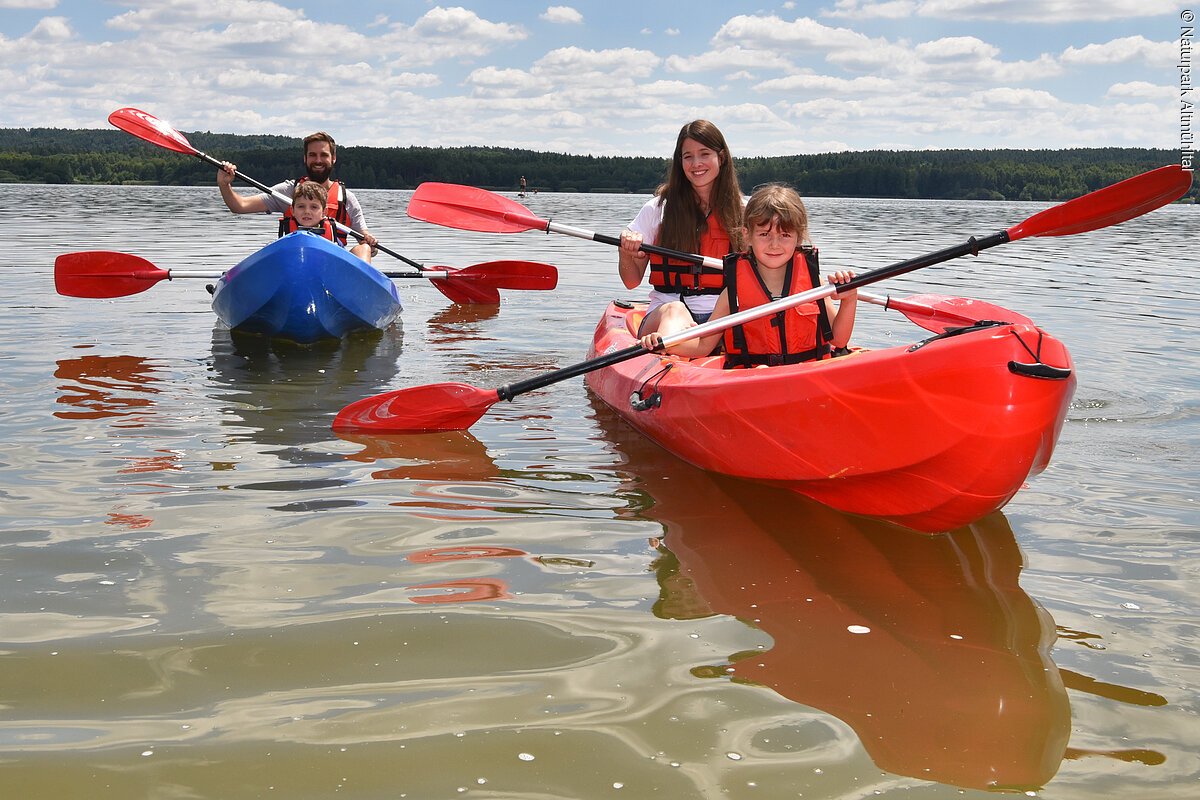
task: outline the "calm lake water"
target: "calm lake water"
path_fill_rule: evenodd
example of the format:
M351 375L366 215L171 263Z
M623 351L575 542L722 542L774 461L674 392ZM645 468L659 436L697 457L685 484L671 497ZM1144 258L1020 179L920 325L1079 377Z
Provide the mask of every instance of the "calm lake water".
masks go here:
M580 378L497 405L467 432L400 437L335 437L328 425L344 404L383 390L456 379L489 388L583 360L604 302L646 294L619 285L612 248L563 236L462 234L407 219L408 192L361 191L371 228L384 244L430 266L525 258L557 265L561 284L554 292L505 292L500 308L455 307L424 281L402 281L403 323L384 334L306 353L245 344L217 326L201 279L165 281L136 296L95 301L55 295L51 264L60 253L105 248L139 255L164 268L225 270L275 235L271 218L230 216L213 188L0 186L8 235L0 260L11 307L0 319L0 509L0 798L749 798L984 797L999 789L1048 798L1192 798L1200 794L1200 552L1197 455L1200 436L1196 207L1174 206L1106 230L1055 240L1024 240L871 287L880 294L938 292L976 297L1027 313L1072 348L1079 387L1053 463L1002 511L953 534L926 536L838 514L788 494L703 474L647 443L589 398ZM1048 204L811 199L824 268L880 266L1012 226ZM538 194L523 201L537 216L616 236L644 197ZM923 337L903 316L863 305L856 340L868 346Z

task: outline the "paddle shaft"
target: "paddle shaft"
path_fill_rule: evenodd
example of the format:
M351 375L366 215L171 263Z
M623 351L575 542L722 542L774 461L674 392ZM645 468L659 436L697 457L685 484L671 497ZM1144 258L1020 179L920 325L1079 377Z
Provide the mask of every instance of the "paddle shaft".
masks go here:
M1009 241L1008 232L1000 232L982 239L971 238L966 243L902 262L885 268L889 272L881 277L893 276L969 254L976 254L980 250ZM507 221L527 224L531 227L620 247L620 239L571 226L512 213L506 213L502 216ZM640 251L720 269L723 265L722 259L699 255L643 243L639 247ZM840 285L842 290L866 284L862 279L865 275Z
M490 212L505 222L521 226L528 230L542 230L548 233L557 233L619 247L621 243L619 238L606 235L573 226L542 219L531 214L511 211ZM642 243L639 249L645 252L702 264L719 269L723 265L720 259L696 255L657 246L652 244Z
M185 270L170 269L165 271L167 280L182 279L219 279L225 271ZM405 272L382 272L386 277L393 278L430 279L444 279L452 276L448 270L427 270L421 273ZM138 270L120 269L109 272L99 271L89 273L89 277L109 277L132 278L142 277ZM859 298L867 302L886 307L895 302L892 298L859 292ZM145 270L144 277L148 280L156 281L163 278L162 272L155 270Z
M1008 233L1003 231L981 239L971 238L965 243L898 263L885 268L889 272L882 277L894 276L969 254L976 254L981 250L1010 241ZM724 265L721 259L676 250L643 243L640 247L642 251L720 269ZM556 232L620 247L620 239L549 221L538 221L547 232ZM860 280L873 272L840 285L841 290L867 284ZM509 219L517 216L506 214L504 218Z
M715 268L722 268L723 262L719 259L642 243L639 249L645 252L657 254L667 257ZM620 246L620 239L566 225L547 221L545 225L546 231L563 234L616 246ZM901 303L886 297L863 292L857 294L862 301L888 308L890 303L900 307ZM967 252L977 252L983 246L977 243L974 249ZM953 316L961 320L969 320L961 315L953 314ZM938 312L944 316L947 312ZM956 251L961 248L951 248ZM957 257L952 255L947 258Z
M219 279L228 271L183 270L165 270L167 280L180 279ZM385 277L392 278L443 279L451 277L452 273L442 270L427 270L421 273L405 272L381 272ZM110 277L133 278L140 277L137 270L122 269L109 272L101 271L95 271L88 273L88 277ZM156 281L164 277L160 271L146 271L145 277Z
M735 326L803 304L817 301L844 291L946 261L1009 241L1007 233L1003 231L981 239L972 238L963 244L866 272L843 284L827 284L765 304L722 317L663 337L661 346L655 352L689 340L720 332ZM567 367L500 387L496 391L499 399L510 400L518 395L650 353L639 344Z
M593 232L567 225L547 221L541 226L548 232L558 233L619 247L621 243L619 238ZM712 267L721 268L722 264L720 259L689 254L651 244L643 243L638 248L643 252L699 263Z
M715 268L722 268L723 262L719 259L685 252L643 243L639 249L644 252L658 254L667 257ZM617 238L558 223L547 221L545 225L546 231L563 234L616 246L620 246L620 240ZM865 302L889 308L889 302L899 308L900 304L887 297L861 292L857 296ZM969 319L957 314L953 316L961 320ZM938 312L945 316L946 312Z

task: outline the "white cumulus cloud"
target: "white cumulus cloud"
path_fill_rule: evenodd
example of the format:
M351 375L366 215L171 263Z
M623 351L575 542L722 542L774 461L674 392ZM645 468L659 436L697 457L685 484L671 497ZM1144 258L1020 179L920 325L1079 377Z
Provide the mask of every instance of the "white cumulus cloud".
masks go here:
M569 6L549 6L541 16L542 19L548 22L559 24L581 24L585 21L581 12Z

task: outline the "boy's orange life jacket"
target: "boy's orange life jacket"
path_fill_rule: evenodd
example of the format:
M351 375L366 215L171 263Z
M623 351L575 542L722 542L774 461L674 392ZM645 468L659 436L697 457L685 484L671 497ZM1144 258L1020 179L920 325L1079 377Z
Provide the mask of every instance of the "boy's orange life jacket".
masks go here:
M293 216L286 216L280 219L280 228L279 237L298 231L307 231L321 236L336 243L335 230L329 218L323 218L319 226L315 227L301 227Z
M324 236L341 245L346 245L347 236L336 229L329 221L334 220L349 228L349 213L345 199L345 191L344 184L340 181L334 181L329 189L325 215L324 225L329 228L329 234ZM288 207L281 218L279 225L279 237L283 236L299 229L294 219L292 209ZM297 179L297 185L308 180L307 176Z
M832 329L823 300L803 304L726 329L724 334L725 368L791 364L831 357ZM758 273L752 253L730 255L725 260L725 275L731 313L760 306L779 298L771 296ZM820 285L817 251L811 247L800 247L786 268L783 296L792 296Z
M720 294L725 285L724 270L670 259L653 253L650 258L649 282L657 291L685 296ZM716 214L709 214L705 229L701 234L699 254L721 259L731 252L731 239Z

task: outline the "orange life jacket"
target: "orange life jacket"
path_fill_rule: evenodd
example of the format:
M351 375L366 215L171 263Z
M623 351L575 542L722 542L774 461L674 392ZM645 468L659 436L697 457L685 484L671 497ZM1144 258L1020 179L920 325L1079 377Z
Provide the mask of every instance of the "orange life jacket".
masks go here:
M823 300L803 304L726 329L724 334L725 368L748 367L763 364L771 366L831 358L832 329ZM771 297L756 268L753 253L729 255L725 260L725 273L731 314L765 304L779 298ZM811 247L802 247L797 250L791 262L786 267L783 296L795 295L820 285L817 251Z
M294 217L289 215L281 218L279 235L280 237L298 231L307 231L321 236L331 241L337 241L334 228L329 218L323 218L319 226L307 228L300 226Z
M347 236L329 223L331 219L347 227L350 225L348 205L345 201L345 187L341 181L334 181L329 189L324 223L330 227L330 235L326 237L343 246L347 243ZM280 220L279 233L280 237L297 230L291 207L288 206ZM297 181L297 186L309 179L301 176Z
M649 282L657 291L687 296L720 294L726 284L723 270L675 260L651 254ZM731 239L716 214L710 214L700 240L699 255L722 259L731 251Z

